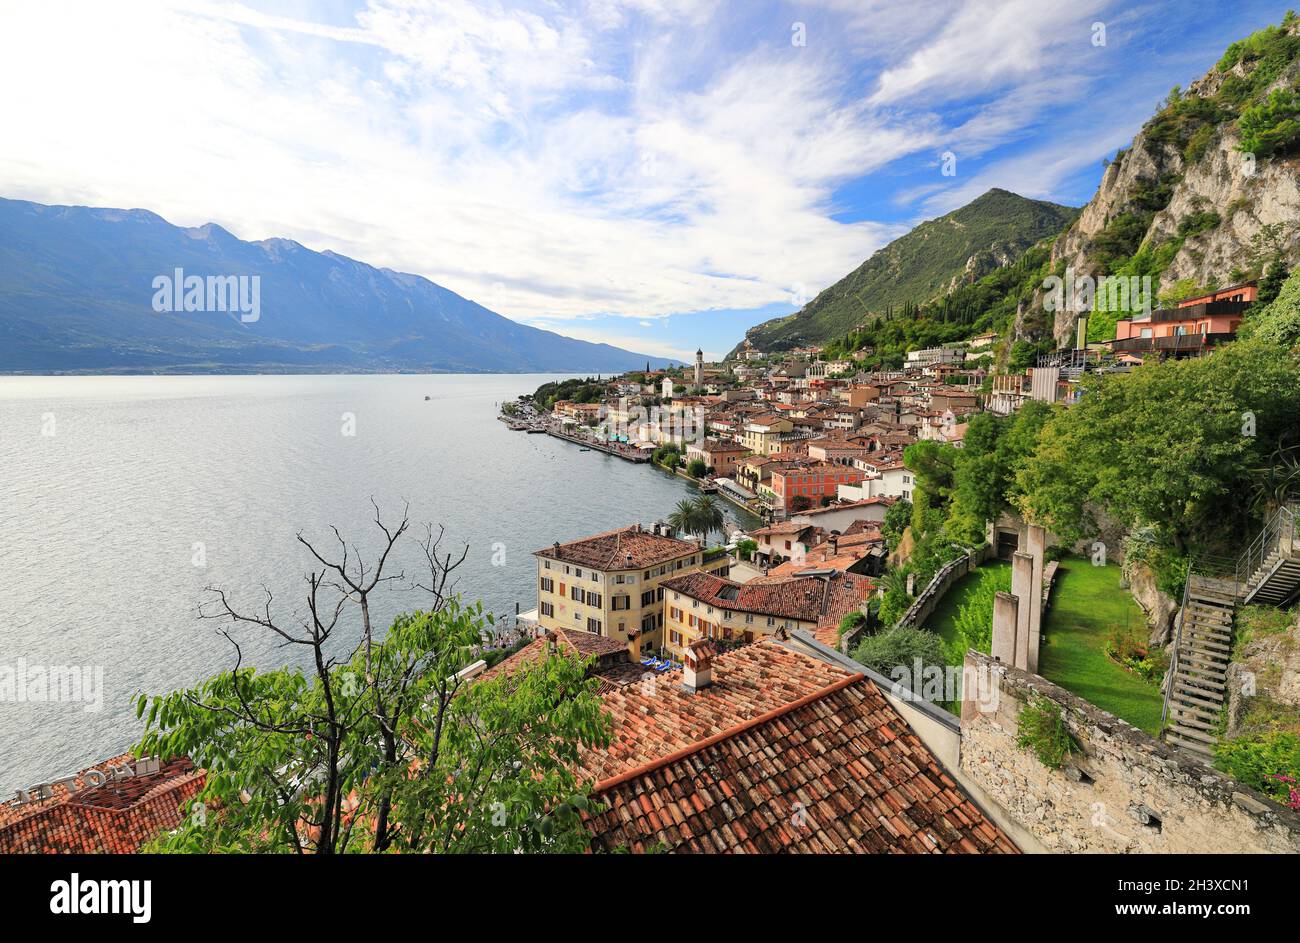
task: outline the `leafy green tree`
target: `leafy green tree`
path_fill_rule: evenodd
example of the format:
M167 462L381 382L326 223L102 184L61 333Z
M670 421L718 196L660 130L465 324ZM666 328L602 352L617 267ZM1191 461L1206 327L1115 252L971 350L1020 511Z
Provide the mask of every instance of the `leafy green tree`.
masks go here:
M1178 552L1185 553L1190 543L1224 532L1248 533L1253 526L1249 509L1255 471L1265 457L1277 450L1282 436L1293 430L1300 405L1300 369L1294 356L1259 337L1230 344L1204 357L1150 364L1126 375L1086 376L1079 404L1054 412L1039 436L1037 448L1016 470L1017 505L1030 517L1069 539L1090 533L1089 504L1098 505L1130 529L1149 524Z
M916 480L914 499L923 492L928 506L941 509L946 507L954 482L954 468L958 450L950 444L927 440L914 443L904 450L904 460L906 467L914 473Z
M581 748L606 743L609 729L583 662L554 655L507 677L471 684L458 673L476 657L491 618L445 593L452 555L440 556L434 540L424 545L431 564L432 608L397 617L382 641L370 637L368 613L357 628L358 600L391 577L384 573L388 555L407 527L384 528L387 545L370 567L339 537L343 561L330 564L301 536L322 567L308 576L305 614L296 625L273 614L272 600L245 612L222 590L214 590L207 616L231 623L224 633L235 648L235 666L192 688L138 699L137 710L147 725L138 749L142 755L188 756L208 773L180 828L156 840L156 850L172 852L262 852L334 854L352 851L480 852L577 851L586 845L580 817L589 789L573 772ZM264 631L309 654L310 668L259 670L242 664L239 631Z
M687 471L690 476L697 479L704 477L708 471L708 466L701 458L695 458L690 461L687 467Z
M892 552L898 545L904 531L910 524L913 512L912 503L901 498L887 509L880 531L886 540L887 549Z

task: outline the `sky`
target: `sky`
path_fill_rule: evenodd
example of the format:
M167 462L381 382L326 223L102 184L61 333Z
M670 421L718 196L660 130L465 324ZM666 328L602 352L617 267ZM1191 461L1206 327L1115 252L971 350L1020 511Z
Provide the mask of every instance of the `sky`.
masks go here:
M50 203L151 209L179 226L216 222L244 240L280 237L426 277L517 321L645 353L691 360L696 347L718 360L757 322L792 313L893 238L996 187L1073 206L1088 202L1100 178L1103 159L1127 144L1174 84L1186 85L1209 69L1229 42L1283 17L1285 2L1089 2L1085 0L825 0L797 4L695 0L545 0L515 3L460 0L0 1L0 196Z

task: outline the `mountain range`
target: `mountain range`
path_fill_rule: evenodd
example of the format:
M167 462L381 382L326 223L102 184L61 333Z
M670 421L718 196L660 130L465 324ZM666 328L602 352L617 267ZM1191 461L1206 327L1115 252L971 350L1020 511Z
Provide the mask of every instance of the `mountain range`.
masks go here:
M673 361L570 338L512 321L423 277L377 268L331 251L317 252L287 238L245 242L216 224L182 228L149 211L46 205L0 198L0 373L120 372L203 373L324 372L614 372L672 365ZM183 310L181 291L158 290L179 276L181 281L246 276L257 288L258 311Z

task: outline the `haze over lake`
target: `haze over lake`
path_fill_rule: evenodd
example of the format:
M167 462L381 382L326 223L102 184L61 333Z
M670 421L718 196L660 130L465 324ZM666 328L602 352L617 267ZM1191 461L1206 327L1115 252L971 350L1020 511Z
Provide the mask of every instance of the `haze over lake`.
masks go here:
M96 712L79 703L0 702L0 794L85 767L127 748L139 733L132 695L189 685L233 664L232 646L196 614L206 585L226 587L246 609L263 602L262 583L274 594L273 610L287 618L302 609L310 559L294 538L299 530L333 552L331 524L371 556L378 545L369 499L372 495L394 524L408 500L415 534L426 520L446 526L444 549L471 548L456 589L499 615L535 604L533 551L554 542L665 516L694 487L663 472L592 452L546 436L513 433L494 419L497 405L557 377L527 374L406 376L0 377L0 642L0 666L79 666L103 671L103 704ZM410 539L392 570L408 577L376 598L380 625L401 610L418 608L427 597L409 589L423 556ZM240 629L245 660L266 668L300 657L263 632ZM355 435L346 435L346 413L355 418Z

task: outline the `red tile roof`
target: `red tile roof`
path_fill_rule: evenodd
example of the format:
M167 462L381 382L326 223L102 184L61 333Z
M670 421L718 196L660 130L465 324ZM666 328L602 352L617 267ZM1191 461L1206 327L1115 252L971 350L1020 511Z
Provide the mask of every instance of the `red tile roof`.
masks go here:
M162 831L177 827L181 821L180 807L203 787L204 773L183 757L161 763L158 771L117 779L111 772L135 761L128 753L78 772L73 793L64 783L51 786L51 797L23 804L0 804L0 853L133 853ZM92 770L109 776L101 785L90 785Z
M637 766L617 770L596 784L596 799L606 810L587 818L593 850L704 852L1015 853L1018 849L962 791L870 680L835 669L767 640L718 657L714 664L714 687L665 699L705 704L739 657L747 658L749 672L768 670L771 685L816 665L839 672L827 682L763 711L756 705L735 724L678 745L658 743L658 753ZM625 727L639 730L645 723L637 711L622 703L615 705L616 738L626 743Z
M475 677L476 681L489 680L512 674L524 665L545 660L553 651L581 658L595 657L591 672L613 683L628 683L638 677L645 669L637 663L635 672L624 671L623 666L629 662L630 652L627 645L610 638L581 630L553 629Z
M690 542L645 531L638 525L607 532L535 551L533 555L600 570L632 569L656 565L698 551L699 547Z
M720 609L812 622L816 622L822 612L826 586L823 581L815 578L794 578L777 581L751 581L743 584L708 573L698 572L666 579L661 584L665 590L680 593Z
M653 683L631 684L601 697L613 723L611 742L605 747L585 750L580 764L583 774L595 780L603 780L692 745L775 708L791 703L849 675L844 669L789 650L771 640L763 640L720 655L714 661L711 686L695 695L683 689L681 670L653 674Z

